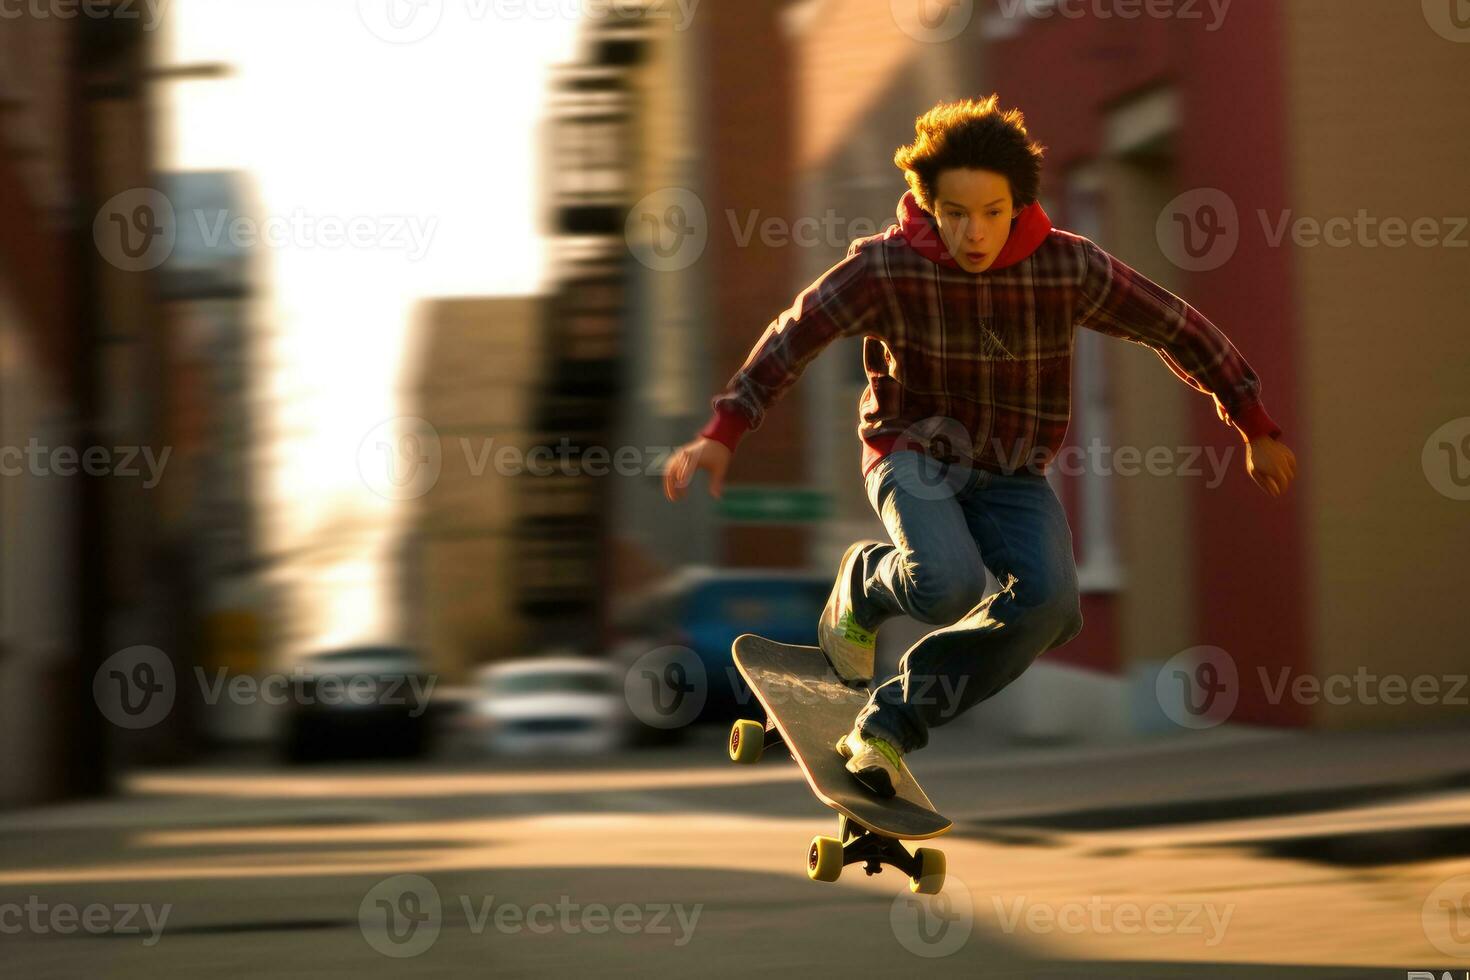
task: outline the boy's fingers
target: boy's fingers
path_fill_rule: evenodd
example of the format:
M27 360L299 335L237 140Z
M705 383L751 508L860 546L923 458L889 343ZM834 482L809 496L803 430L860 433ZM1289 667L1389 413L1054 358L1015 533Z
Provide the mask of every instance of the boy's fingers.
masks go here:
M676 453L665 470L664 477L665 495L671 501L678 501L682 495L679 480L679 471L683 458L683 453Z

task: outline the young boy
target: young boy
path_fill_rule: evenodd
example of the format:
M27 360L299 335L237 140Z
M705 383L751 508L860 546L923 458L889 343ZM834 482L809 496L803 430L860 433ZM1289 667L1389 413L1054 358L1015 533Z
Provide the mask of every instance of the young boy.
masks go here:
M1180 379L1213 397L1219 417L1240 431L1247 444L1246 471L1271 497L1282 494L1295 476L1295 458L1261 403L1259 378L1227 338L1197 310L1082 237L1054 228L1037 201L1043 148L1030 140L1019 110L1002 111L991 98L939 104L916 120L916 139L894 155L910 189L899 202L897 227L852 243L845 258L804 291L766 330L724 392L713 399L714 416L696 439L677 450L665 473L665 495L679 501L696 470L708 471L711 493L719 497L734 448L820 351L838 337L861 336L869 385L859 405L865 488L892 541L857 542L846 551L818 629L819 643L838 675L853 685L872 680L876 630L900 613L938 627L905 653L899 674L876 688L838 749L859 781L879 796L893 794L901 755L926 746L930 730L1004 689L1042 653L1070 641L1083 627L1070 528L1044 473L1063 440L1070 416L1070 359L1075 328L1084 327L1153 348ZM1001 589L983 601L988 566Z

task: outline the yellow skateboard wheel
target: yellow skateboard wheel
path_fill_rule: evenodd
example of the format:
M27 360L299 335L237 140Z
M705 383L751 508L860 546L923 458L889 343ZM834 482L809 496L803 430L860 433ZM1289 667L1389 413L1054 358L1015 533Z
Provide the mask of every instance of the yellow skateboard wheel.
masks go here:
M731 727L728 749L730 759L734 762L744 764L753 764L759 761L763 753L765 734L765 729L762 723L751 720L737 720Z
M841 841L833 837L817 836L812 841L808 857L808 877L815 881L834 882L838 880L843 867L843 846Z
M940 892L945 881L946 864L944 852L933 848L919 848L915 853L915 857L919 859L921 869L919 876L910 878L910 891L919 894L936 894Z

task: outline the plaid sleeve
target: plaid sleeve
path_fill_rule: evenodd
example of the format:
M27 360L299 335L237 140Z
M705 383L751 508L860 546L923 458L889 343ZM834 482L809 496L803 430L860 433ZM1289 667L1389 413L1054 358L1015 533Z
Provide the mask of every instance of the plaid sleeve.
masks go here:
M869 254L855 241L846 256L798 295L793 304L770 323L724 391L712 399L714 415L700 434L720 441L733 450L746 430L758 429L769 409L798 378L811 361L835 339L866 333L878 314L879 307Z
M1081 311L1077 323L1107 335L1148 346L1156 352L1176 376L1195 389L1212 396L1219 419L1237 428L1247 439L1267 435L1279 438L1281 430L1266 412L1260 398L1261 384L1255 372L1222 331L1192 306L1086 239L1082 240L1086 265L1081 290Z

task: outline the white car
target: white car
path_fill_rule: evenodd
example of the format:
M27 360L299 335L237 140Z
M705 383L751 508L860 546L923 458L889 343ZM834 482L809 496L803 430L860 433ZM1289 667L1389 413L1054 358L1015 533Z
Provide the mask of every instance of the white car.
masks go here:
M607 752L624 744L629 725L621 671L609 661L576 656L548 656L496 663L477 671L474 700L470 710L471 725L480 733L483 745L492 751L506 754Z

